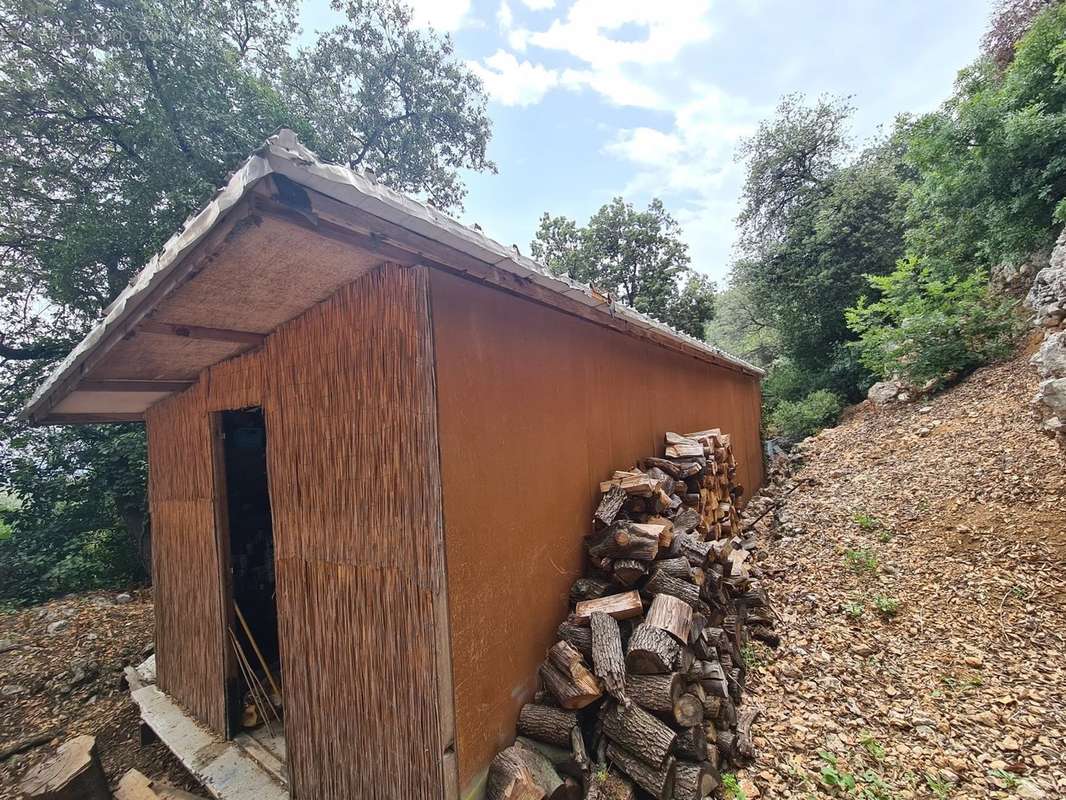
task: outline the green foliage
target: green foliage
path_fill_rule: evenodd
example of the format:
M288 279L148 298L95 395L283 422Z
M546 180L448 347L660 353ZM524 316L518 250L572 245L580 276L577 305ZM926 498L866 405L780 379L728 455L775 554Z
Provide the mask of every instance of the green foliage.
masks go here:
M925 772L923 776L928 788L938 800L946 800L950 795L952 791L952 785L937 775L931 772Z
M767 419L767 430L771 435L797 441L815 433L833 422L841 410L842 404L839 398L828 390L820 389L797 401L786 400L778 402L773 408Z
M425 196L443 208L457 208L464 194L461 169L494 170L485 153L490 130L481 83L454 53L450 39L412 25L410 9L395 0L338 0L333 4L345 21L298 50L295 45L297 5L293 0L209 0L192 4L149 0L70 3L59 0L0 0L0 135L5 153L0 173L0 391L0 490L19 498L20 506L2 511L5 538L0 541L0 597L29 600L94 584L121 583L144 575L138 562L146 545L143 432L136 427L29 430L16 414L28 391L61 358L189 214L202 205L233 168L279 126L290 126L325 157L373 169L384 183Z
M565 217L544 214L531 247L532 253L554 272L588 284L619 299L626 304L696 338L702 338L706 324L715 314L714 284L691 269L687 246L680 238L680 227L658 199L653 199L646 210L639 211L618 196L599 209L584 227Z
M887 618L891 618L897 616L901 603L897 598L890 597L886 595L878 595L874 597L874 604L880 614Z
M873 516L863 513L857 513L852 517L856 524L863 530L869 532L875 531L883 527L879 519Z
M845 553L845 562L849 569L856 574L869 573L876 573L878 566L878 559L875 553L869 550L863 549L848 549Z
M770 368L781 353L780 333L770 324L760 319L755 312L749 287L735 280L728 289L718 292L715 298L715 313L713 319L706 326L704 338L710 343L732 354L740 357L764 369Z
M872 734L867 733L862 736L860 742L865 751L878 762L883 761L886 754L885 748L880 744Z
M741 788L735 774L726 772L721 774L723 797L727 800L747 800L747 795Z
M864 297L847 314L848 325L861 337L855 346L862 361L872 372L883 377L897 376L914 385L939 387L968 370L1009 353L1017 330L1012 301L991 294L984 273L978 270L960 278L923 264L912 256L900 261L891 275L870 277L870 283L881 295L876 302L868 302Z
M861 618L865 610L864 606L861 602L855 601L849 601L843 604L844 613L852 619L857 619Z

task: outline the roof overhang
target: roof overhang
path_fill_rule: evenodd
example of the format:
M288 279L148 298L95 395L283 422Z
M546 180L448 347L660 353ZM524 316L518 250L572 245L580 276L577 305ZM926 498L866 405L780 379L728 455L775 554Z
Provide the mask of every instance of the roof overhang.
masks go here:
M380 185L372 175L319 161L289 130L282 130L242 164L202 211L188 220L109 307L103 320L66 356L28 402L22 414L35 424L139 420L150 405L191 385L201 370L259 345L274 328L320 301L379 263L421 264L463 275L708 362L759 377L763 371L706 343L684 335L584 285L551 274L540 264L427 206Z

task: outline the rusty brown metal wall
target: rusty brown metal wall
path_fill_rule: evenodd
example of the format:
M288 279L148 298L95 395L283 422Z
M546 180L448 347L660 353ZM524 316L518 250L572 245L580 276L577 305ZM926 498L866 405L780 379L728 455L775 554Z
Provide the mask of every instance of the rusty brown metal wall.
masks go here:
M567 591L582 567L581 539L588 530L600 480L646 455L663 453L662 434L720 427L731 435L739 466L739 480L749 492L763 480L759 434L760 387L757 378L715 366L458 277L433 270L430 279L437 373L442 480L460 784L465 793L473 788L496 751L511 741L518 709L532 692L537 668L567 612Z
M222 728L220 599L212 501L209 411L259 404L265 410L277 567L277 589L290 776L296 798L309 799L442 797L448 779L451 701L443 605L443 552L434 389L426 270L385 266L367 275L269 336L263 349L209 369L192 389L149 410L149 427L161 686L217 731Z

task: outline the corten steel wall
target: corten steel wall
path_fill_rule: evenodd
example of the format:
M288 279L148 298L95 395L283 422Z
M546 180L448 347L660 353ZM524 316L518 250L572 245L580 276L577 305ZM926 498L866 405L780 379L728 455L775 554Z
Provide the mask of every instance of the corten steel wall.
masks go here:
M518 710L535 687L536 670L567 612L568 588L583 566L582 537L588 531L600 480L650 454L663 454L663 433L718 427L731 434L739 466L739 479L748 493L762 483L759 431L760 393L758 378L721 368L455 276L433 271L430 280L437 372L441 466L450 608L458 758L462 792L472 791L496 751L511 741Z
M433 368L426 270L384 267L363 277L271 335L261 350L209 369L193 388L149 411L158 601L159 665L162 687L217 730L221 727L220 606L211 504L210 411L261 404L266 417L289 770L295 796L304 799L443 797L451 721L446 649L438 620L446 624ZM190 495L196 514L185 514L185 495Z

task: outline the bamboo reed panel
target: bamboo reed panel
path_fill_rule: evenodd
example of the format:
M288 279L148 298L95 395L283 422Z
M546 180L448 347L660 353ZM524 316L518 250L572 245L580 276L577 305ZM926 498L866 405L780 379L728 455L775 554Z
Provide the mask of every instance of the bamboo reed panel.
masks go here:
M271 334L264 348L210 368L190 390L151 409L148 416L153 451L153 523L158 512L166 518L156 550L157 580L169 588L157 613L161 675L170 676L164 688L216 729L211 689L220 682L222 636L217 587L213 604L203 597L185 622L189 609L181 604L190 590L217 580L217 558L191 577L184 542L212 542L209 411L260 404L266 415L289 772L296 796L332 800L353 797L442 797L444 748L438 680L438 632L433 605L443 597L443 545L427 278L425 270L385 266L364 276ZM208 498L194 516L170 516L170 495ZM199 644L218 639L218 655Z
M601 479L649 454L663 452L662 431L687 431L719 426L730 432L740 467L738 479L749 493L762 483L758 380L625 335L452 275L431 271L430 280L435 347L442 479L455 694L457 750L462 791L469 791L501 745L513 737L518 711L535 687L536 669L555 640L555 627L566 614L569 585L583 570L582 535L588 533Z

